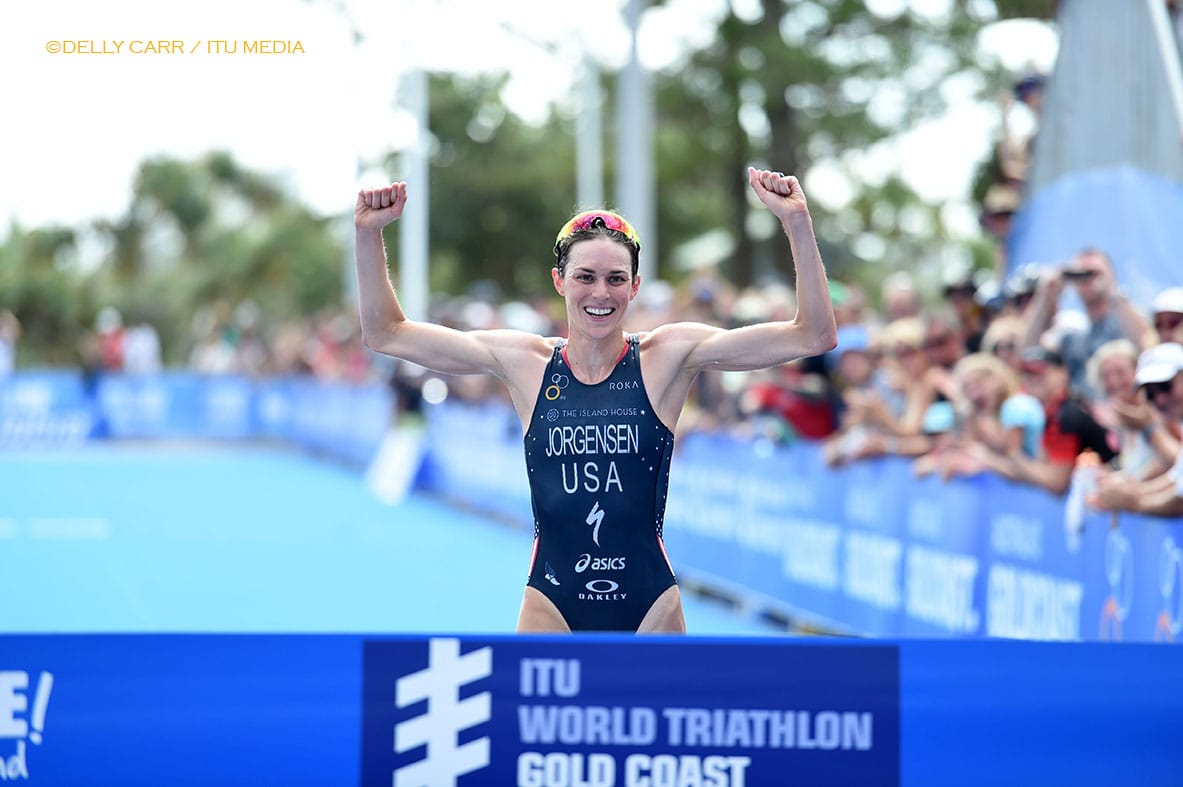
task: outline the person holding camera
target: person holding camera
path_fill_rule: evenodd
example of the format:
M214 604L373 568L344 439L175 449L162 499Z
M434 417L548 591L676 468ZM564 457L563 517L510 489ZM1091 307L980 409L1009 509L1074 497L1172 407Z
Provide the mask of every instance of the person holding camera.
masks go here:
M1037 347L1053 322L1066 284L1071 284L1080 300L1087 320L1087 328L1082 332L1065 332L1055 350L1059 353L1069 374L1070 387L1090 399L1098 393L1091 389L1087 377L1087 362L1095 351L1107 342L1123 338L1133 341L1140 351L1146 349L1158 342L1154 329L1147 317L1118 289L1112 261L1104 251L1089 246L1077 253L1067 265L1048 268L1040 279L1028 312L1028 325L1024 340L1024 347Z

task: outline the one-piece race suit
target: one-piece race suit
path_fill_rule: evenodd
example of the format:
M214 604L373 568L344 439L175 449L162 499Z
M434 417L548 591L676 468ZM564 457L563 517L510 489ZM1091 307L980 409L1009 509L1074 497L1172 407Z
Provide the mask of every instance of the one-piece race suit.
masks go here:
M524 445L535 523L535 542L528 584L552 600L571 630L635 631L656 599L676 581L661 538L674 436L655 414L641 379L638 338L632 334L610 377L594 385L583 385L570 371L561 341L547 367Z

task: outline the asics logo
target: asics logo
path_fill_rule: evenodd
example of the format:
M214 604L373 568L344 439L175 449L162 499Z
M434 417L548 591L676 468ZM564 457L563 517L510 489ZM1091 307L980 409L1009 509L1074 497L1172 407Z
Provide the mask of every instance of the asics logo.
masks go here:
M625 569L626 565L626 557L597 557L593 558L590 554L584 553L576 563L574 568L577 573L582 573L587 570L598 571L616 571Z

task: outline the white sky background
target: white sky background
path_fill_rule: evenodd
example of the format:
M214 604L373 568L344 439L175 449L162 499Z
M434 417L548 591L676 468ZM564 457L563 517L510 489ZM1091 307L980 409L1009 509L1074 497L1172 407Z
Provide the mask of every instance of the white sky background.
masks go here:
M155 153L190 159L215 149L226 149L245 167L280 177L303 200L326 215L348 211L358 185L373 185L394 174L358 168L407 140L408 123L396 108L398 77L414 64L466 73L507 70L513 75L505 97L510 108L529 119L544 115L548 100L570 95L571 69L583 46L611 69L623 64L628 48L625 26L607 3L591 6L571 0L516 0L511 4L472 0L207 0L201 3L140 0L42 0L36 3L5 3L0 11L0 71L3 75L5 117L0 138L0 236L14 220L27 227L55 224L78 227L95 218L117 218L128 205L134 172L141 161ZM984 155L998 126L997 107L959 96L947 117L855 157L872 174L902 170L925 197L943 200L963 200L972 168ZM639 43L645 65L656 68L673 64L688 45L709 42L725 0L673 0L646 15ZM1006 22L982 35L982 49L1015 71L1033 63L1049 69L1055 57L1055 36L1043 25ZM303 54L223 55L206 53L209 40L299 40ZM805 182L810 194L830 204L843 200L842 179L823 167ZM175 40L198 49L192 54L131 54L130 41ZM122 54L49 54L48 41L79 41L112 51L117 40L124 41ZM887 13L907 5L927 13L941 13L948 0L877 0L872 6ZM741 13L758 0L731 0ZM361 45L353 42L354 27L365 37Z

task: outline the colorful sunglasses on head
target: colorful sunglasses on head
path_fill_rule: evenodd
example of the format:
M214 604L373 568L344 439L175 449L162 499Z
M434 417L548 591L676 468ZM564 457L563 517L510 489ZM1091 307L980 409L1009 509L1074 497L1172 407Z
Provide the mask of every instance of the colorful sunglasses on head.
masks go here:
M614 212L602 210L589 210L577 214L564 225L557 235L554 248L556 256L560 254L563 244L577 233L587 231L602 226L609 230L620 232L639 250L641 245L637 233L629 222Z

